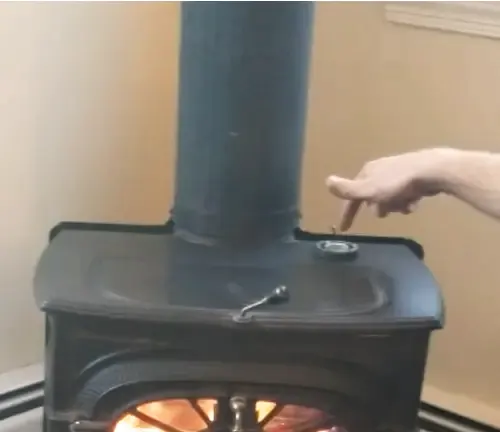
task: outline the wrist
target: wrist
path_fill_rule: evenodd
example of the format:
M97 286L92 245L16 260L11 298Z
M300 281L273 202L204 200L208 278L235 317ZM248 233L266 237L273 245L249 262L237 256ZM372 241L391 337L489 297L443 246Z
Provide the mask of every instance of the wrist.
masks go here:
M434 148L423 151L426 152L425 159L428 163L423 171L421 180L426 188L428 188L430 194L440 194L438 193L452 194L458 175L462 170L466 157L467 152L459 149L449 148Z

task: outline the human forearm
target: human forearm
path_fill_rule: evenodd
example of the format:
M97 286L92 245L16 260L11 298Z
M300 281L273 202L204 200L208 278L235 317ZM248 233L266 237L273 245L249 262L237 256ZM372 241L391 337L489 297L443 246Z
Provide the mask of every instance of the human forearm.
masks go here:
M442 191L470 205L478 210L500 220L500 154L486 152L444 149L441 154L439 164L434 171Z
M349 230L363 202L374 206L379 216L384 217L391 213L411 213L422 198L444 193L455 197L482 212L500 220L500 153L476 152L445 148L420 150L382 158L366 163L355 178L351 179L332 175L327 178L327 185L331 193L344 200L339 226L340 231Z

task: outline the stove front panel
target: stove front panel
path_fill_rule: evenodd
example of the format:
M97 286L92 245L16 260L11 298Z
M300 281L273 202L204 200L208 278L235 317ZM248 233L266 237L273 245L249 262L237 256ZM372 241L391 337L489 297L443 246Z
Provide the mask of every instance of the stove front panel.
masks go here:
M304 431L317 432L338 428L360 432L384 429L407 431L415 426L427 349L428 334L417 332L393 335L376 334L328 334L315 332L239 330L208 327L159 324L100 318L62 313L49 313L47 321L45 418L45 432L67 431L70 424L76 423L76 431L91 427L101 427L107 432L122 432L134 422L140 425L156 420L164 423L166 416L183 418L189 414L163 413L164 409L175 410L189 402L199 414L211 404L213 409L207 416L215 420L214 400L220 409L236 396L245 399L246 409L258 413L271 406L284 407L281 416L292 416L291 412L310 413L320 410L323 423L315 429L314 419L297 421L306 423ZM224 422L219 418L212 428L234 428L234 418L226 416ZM170 425L169 432L199 432ZM132 428L130 432L158 432L150 428ZM269 423L264 432L273 432L278 420ZM198 424L203 419L181 420ZM262 425L253 424L259 431ZM289 426L293 431L302 429ZM160 410L156 417L151 413Z

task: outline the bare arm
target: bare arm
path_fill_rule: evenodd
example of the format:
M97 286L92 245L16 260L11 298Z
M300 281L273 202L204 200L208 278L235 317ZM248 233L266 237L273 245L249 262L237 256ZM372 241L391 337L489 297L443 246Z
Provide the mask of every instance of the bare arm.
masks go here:
M344 231L350 228L360 208L365 204L375 206L380 217L384 217L392 212L411 213L420 199L441 193L446 193L495 218L500 219L500 154L452 149L427 149L383 158L367 163L354 179L348 179L332 175L326 181L331 193L345 201L340 224L340 230Z
M459 199L480 211L500 220L500 154L485 152L479 152L456 150L450 150L448 156L444 158L439 176L442 187L442 191Z

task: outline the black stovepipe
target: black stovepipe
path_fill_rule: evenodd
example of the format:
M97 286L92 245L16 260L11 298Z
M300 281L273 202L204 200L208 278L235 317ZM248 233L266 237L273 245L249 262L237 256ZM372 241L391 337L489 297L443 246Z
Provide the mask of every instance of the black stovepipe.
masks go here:
M191 241L245 243L277 240L291 236L299 221L299 194L308 87L308 77L314 4L310 2L198 2L182 2L178 140L175 200L172 213L176 233Z

